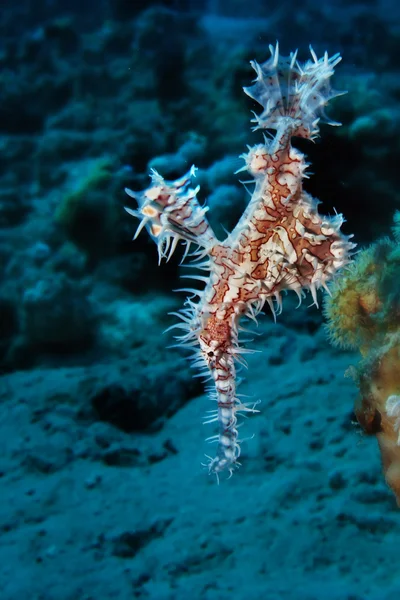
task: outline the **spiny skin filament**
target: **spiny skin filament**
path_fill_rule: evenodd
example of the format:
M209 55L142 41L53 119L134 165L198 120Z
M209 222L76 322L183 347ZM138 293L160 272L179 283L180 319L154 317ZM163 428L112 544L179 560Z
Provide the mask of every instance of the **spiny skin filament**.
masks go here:
M205 423L218 422L218 434L208 440L217 443L216 457L209 458L208 467L210 473L233 472L240 456L240 442L238 438L237 415L242 412L257 412L254 404L242 403L236 391L237 381L236 364L246 365L243 355L252 351L240 346L238 339L240 317L246 316L254 321L267 302L275 318L282 310L281 291L294 290L301 302L306 290L310 291L313 301L317 305L317 290L327 284L341 268L348 264L354 244L340 232L343 216L326 217L318 213L318 201L302 189L302 182L308 165L299 151L291 146L291 138L295 136L313 139L318 135L320 118L332 125L340 125L325 118L324 109L329 99L342 94L331 90L329 81L340 58L338 54L329 58L327 53L319 60L310 47L312 59L304 63L297 62L297 52L281 58L278 46L270 47L271 57L264 63L251 62L257 76L253 86L243 90L263 107L262 115L255 115L255 129L266 129L275 132L242 155L245 170L251 175L254 187L250 201L234 230L222 241L218 240L206 218L207 208L201 207L197 199L199 187L189 187L196 170L193 166L186 175L175 181L166 181L154 169L151 174L151 185L142 192L125 191L138 202L138 210L126 210L141 220L135 236L145 227L157 245L159 258L169 260L181 239L186 245L185 259L192 243L197 246L189 264L208 274L188 277L197 279L205 284L204 290L185 288L189 295L184 306L176 315L181 320L175 326L182 334L175 336L179 346L193 350L192 365L199 371L197 375L211 381L210 396L216 403L216 409L207 416Z

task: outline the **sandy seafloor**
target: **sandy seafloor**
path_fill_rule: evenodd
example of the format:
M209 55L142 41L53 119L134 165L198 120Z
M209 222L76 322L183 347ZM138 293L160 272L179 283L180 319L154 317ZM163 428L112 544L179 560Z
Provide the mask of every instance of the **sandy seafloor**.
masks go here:
M200 425L209 401L204 395L192 399L156 433L130 435L91 418L88 407L90 390L110 378L128 385L135 376L135 366L125 360L111 366L106 363L83 368L41 369L4 376L2 382L1 454L2 458L0 581L3 598L160 598L202 598L395 599L400 590L398 570L399 512L382 479L376 443L361 437L351 422L351 402L355 391L351 380L342 376L352 356L332 351L321 335L298 334L291 326L269 323L263 339L252 346L266 349L249 359L249 377L241 391L261 396L260 414L245 421L240 436L252 438L243 443L242 467L229 481L223 480L219 484L202 469L203 452L210 452L203 439L211 427Z
M219 485L201 464L214 449L204 440L215 433L213 426L201 424L211 404L180 352L166 348L174 340L162 331L175 322L167 313L180 307L184 297L170 292L179 286L178 259L158 269L155 250L144 234L131 244L135 224L123 211L125 185L143 190L150 166L177 177L195 160L204 193L214 213L214 224L231 227L243 209L245 193L231 174L245 145L261 142L249 129L249 110L257 108L242 97L241 87L251 81L249 58L266 59L268 43L281 38L286 53L300 44L304 57L311 41L319 52L340 50L346 59L336 87L350 89L345 100L338 99L335 116L344 123L340 131L323 128L320 142L307 148L314 174L307 188L326 202L321 212L343 211L360 247L387 233L400 200L397 192L400 124L399 31L397 7L389 2L341 3L285 2L279 7L255 2L250 16L245 2L146 2L41 2L5 3L1 11L0 190L0 600L204 600L398 600L400 593L400 512L382 474L376 440L363 436L354 422L353 405L358 393L349 368L357 363L359 355L330 346L319 313L308 296L298 310L289 295L276 325L270 315L260 317L259 334L248 346L263 351L250 356L240 392L260 401L258 414L243 420L241 468L228 480L222 476Z

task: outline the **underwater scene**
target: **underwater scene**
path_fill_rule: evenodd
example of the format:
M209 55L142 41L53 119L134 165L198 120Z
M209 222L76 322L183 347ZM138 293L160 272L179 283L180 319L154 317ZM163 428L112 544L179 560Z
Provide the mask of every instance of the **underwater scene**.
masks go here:
M397 600L400 596L400 7L394 0L337 1L150 0L2 0L0 14L0 600Z

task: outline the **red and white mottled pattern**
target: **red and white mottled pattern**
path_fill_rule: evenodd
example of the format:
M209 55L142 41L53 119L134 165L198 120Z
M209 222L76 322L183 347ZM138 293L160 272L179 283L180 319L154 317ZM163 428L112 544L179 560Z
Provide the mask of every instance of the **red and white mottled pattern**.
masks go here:
M183 309L177 315L182 321L175 326L184 332L176 337L182 346L194 349L195 364L212 384L209 395L216 400L216 409L209 414L206 422L218 422L219 432L214 438L217 443L216 457L209 457L208 469L217 475L225 469L232 474L240 453L237 426L237 413L245 411L256 412L254 407L241 402L236 391L236 362L244 362L243 355L252 351L238 346L238 330L240 317L244 315L255 319L267 301L274 314L282 310L281 291L294 290L301 301L305 290L309 290L316 305L318 288L324 287L337 271L349 262L349 254L354 244L339 232L343 221L341 214L331 218L318 214L318 202L303 190L302 182L307 165L302 154L291 146L292 136L314 138L318 133L318 123L327 101L338 94L330 90L329 79L341 57L324 55L319 61L311 48L312 59L303 64L297 62L295 52L288 57L279 57L278 47L271 49L271 58L263 64L251 63L257 74L254 85L244 91L263 106L263 113L255 118L256 128L276 130L274 136L253 147L243 156L245 167L255 181L251 199L238 224L223 242L217 240L197 199L198 188L189 188L195 168L179 180L167 182L153 170L151 187L140 193L126 192L138 202L138 210L126 209L141 220L137 233L145 226L157 244L160 258L171 256L179 240L197 245L194 265L209 272L207 276L197 277L206 284L202 292L189 287L188 292L199 297L197 303L188 298Z

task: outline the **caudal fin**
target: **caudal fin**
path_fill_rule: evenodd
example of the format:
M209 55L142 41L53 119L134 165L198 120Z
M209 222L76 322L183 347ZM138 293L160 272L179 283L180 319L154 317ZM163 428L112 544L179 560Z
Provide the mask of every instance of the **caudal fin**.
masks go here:
M270 46L271 57L261 64L251 60L251 65L258 75L252 86L243 88L246 94L258 102L264 109L260 115L255 115L255 129L277 129L283 118L291 117L298 122L298 126L294 131L293 135L305 138L314 139L319 133L318 124L320 120L331 125L340 125L340 123L331 120L324 114L324 108L329 100L347 92L338 92L331 89L329 80L334 72L334 68L340 61L342 56L338 53L329 58L327 52L319 60L310 45L312 60L302 63L297 62L297 50L286 57L280 56L278 43L275 47Z

